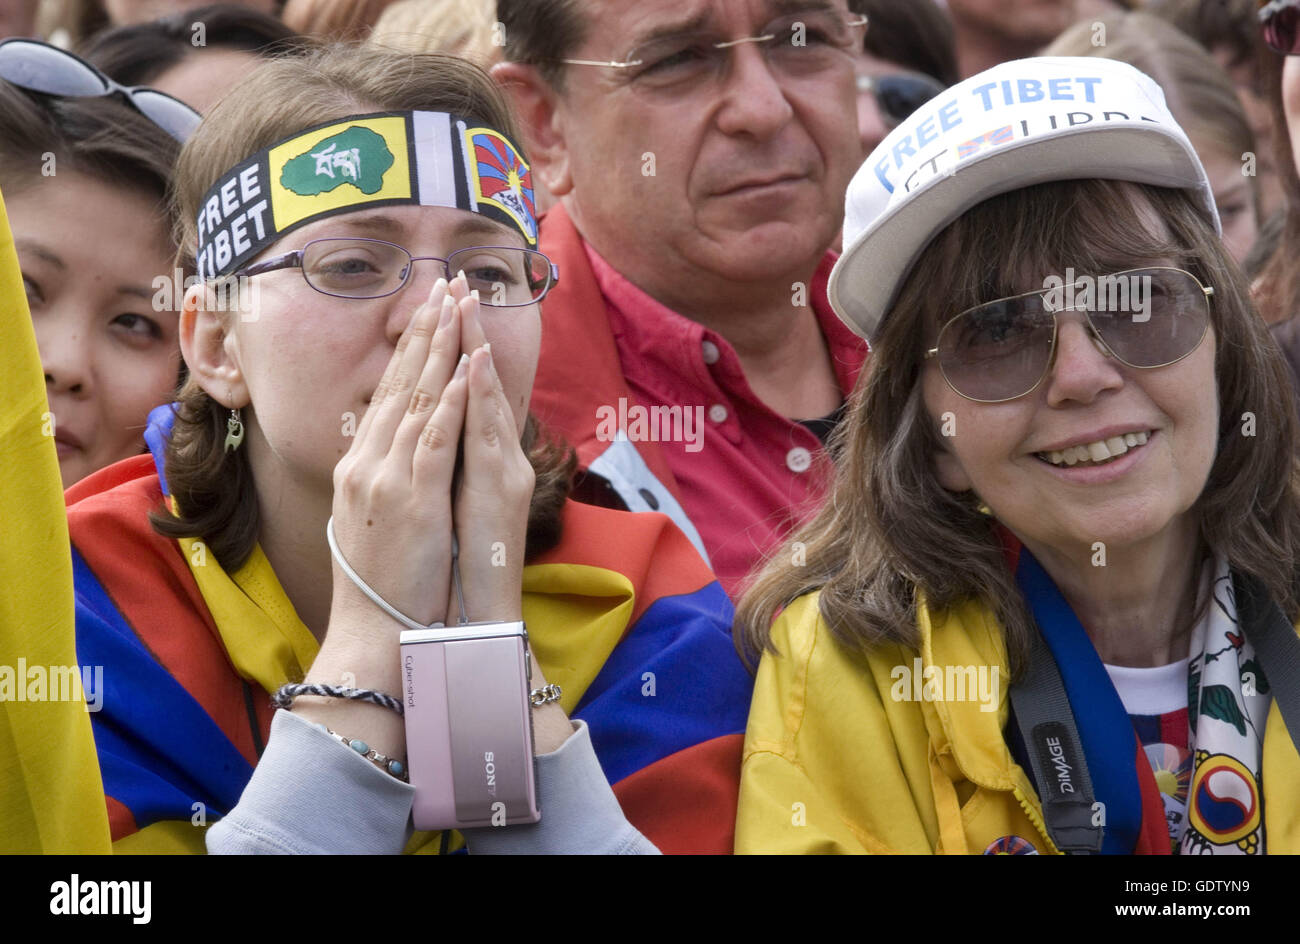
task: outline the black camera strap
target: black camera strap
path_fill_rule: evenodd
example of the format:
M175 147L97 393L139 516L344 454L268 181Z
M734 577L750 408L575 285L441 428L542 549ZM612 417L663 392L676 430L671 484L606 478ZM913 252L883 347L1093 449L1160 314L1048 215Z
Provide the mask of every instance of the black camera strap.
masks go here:
M1023 676L1010 687L1010 695L1014 714L1034 775L1048 832L1057 848L1068 854L1098 854L1102 847L1102 827L1094 824L1094 795L1080 736L1057 664L1040 632L1035 632L1031 643L1029 663Z
M1257 577L1233 572L1238 620L1246 639L1252 644L1264 669L1269 686L1269 692L1276 701L1293 743L1300 749L1300 637Z

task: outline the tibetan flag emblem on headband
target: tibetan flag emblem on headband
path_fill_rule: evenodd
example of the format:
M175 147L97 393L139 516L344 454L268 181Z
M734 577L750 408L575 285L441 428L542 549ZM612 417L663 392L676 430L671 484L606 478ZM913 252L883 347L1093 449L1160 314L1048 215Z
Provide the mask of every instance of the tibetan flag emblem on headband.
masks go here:
M473 128L465 132L470 151L474 195L477 202L494 205L515 219L519 227L532 232L532 242L536 239L535 222L536 213L534 194L529 167L518 155L510 142L500 133L488 128Z
M530 248L537 242L536 210L530 170L508 138L498 131L445 112L415 112L360 115L308 129L245 159L221 177L205 197L198 216L197 273L206 279L232 274L289 231L316 220L369 207L400 205L440 206L479 213L518 233Z

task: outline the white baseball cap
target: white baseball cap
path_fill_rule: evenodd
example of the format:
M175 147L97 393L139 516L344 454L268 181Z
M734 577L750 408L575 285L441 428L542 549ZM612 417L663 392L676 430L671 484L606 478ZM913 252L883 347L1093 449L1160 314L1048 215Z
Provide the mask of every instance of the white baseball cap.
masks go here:
M871 341L919 254L938 233L972 207L993 196L1048 181L1102 178L1190 190L1218 232L1222 232L1210 182L1189 140L1170 113L1158 83L1126 63L1099 58L1042 57L1006 62L957 84L919 108L885 138L855 174L847 191L842 253L829 278L829 299L838 316L856 333Z

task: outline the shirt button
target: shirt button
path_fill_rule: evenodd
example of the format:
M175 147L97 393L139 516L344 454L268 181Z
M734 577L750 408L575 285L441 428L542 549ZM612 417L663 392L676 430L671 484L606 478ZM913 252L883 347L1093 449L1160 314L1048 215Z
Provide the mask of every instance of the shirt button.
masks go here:
M713 365L720 359L720 351L716 344L708 340L702 341L702 356L706 365Z
M721 404L715 404L709 407L708 416L711 421L719 424L725 422L728 416L727 408Z
M792 471L796 473L801 473L807 470L811 464L811 454L808 449L801 447L794 447L787 453L786 460L787 467Z

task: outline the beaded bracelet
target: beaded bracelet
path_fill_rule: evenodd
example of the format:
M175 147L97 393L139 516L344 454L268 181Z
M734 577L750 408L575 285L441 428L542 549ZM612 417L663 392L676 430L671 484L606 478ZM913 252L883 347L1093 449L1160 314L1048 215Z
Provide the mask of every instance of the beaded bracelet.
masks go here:
M370 761L384 771L402 782L409 782L409 776L406 766L401 762L380 753L370 748L367 743L359 739L349 738L336 732L322 725L316 725L332 737L349 747L361 756Z
M288 709L296 697L305 694L365 701L388 709L401 716L405 714L401 701L391 695L370 690L310 683L286 683L272 695L272 702L277 708Z

